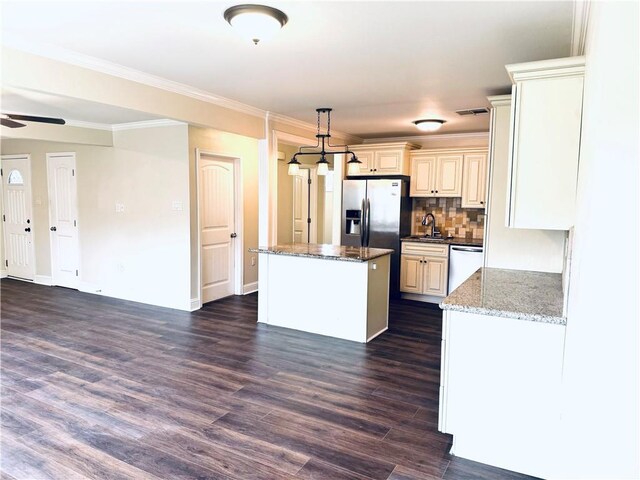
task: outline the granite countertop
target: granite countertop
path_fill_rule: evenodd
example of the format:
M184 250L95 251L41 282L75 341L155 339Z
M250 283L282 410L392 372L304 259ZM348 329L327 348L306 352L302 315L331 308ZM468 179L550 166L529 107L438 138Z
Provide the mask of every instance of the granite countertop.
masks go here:
M268 247L261 247L248 250L255 253L263 253L279 255L294 256L313 258L318 258L341 261L364 262L393 253L393 249L370 248L362 247L338 246L327 244L287 244Z
M471 239L455 237L451 238L447 238L443 237L439 238L427 237L416 235L411 236L402 238L401 241L406 242L431 243L445 244L465 246L474 246L483 247L483 239Z
M526 320L547 323L566 325L566 319L563 315L563 301L562 278L561 274L488 268L481 268L443 300L440 306L443 310L450 310Z

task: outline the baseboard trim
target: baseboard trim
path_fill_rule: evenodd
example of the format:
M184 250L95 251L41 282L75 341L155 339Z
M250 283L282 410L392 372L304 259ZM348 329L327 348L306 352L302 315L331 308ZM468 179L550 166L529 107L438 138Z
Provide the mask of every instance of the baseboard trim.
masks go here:
M243 295L249 294L258 291L258 281L254 282L243 285Z
M193 312L194 311L199 310L202 306L199 298L193 298L190 300L190 304L189 311Z
M3 269L1 270L0 271L0 279L2 278L6 278L8 275L7 270Z
M51 276L41 275L35 275L34 279L34 283L47 286L51 286L52 284L52 278Z

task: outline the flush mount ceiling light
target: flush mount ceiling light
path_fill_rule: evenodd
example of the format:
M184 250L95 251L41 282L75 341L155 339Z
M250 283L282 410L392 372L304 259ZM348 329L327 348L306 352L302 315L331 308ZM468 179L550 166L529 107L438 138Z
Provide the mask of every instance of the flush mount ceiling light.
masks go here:
M296 175L299 171L301 163L297 160L297 156L312 155L320 155L320 159L316 163L318 168L317 175L326 175L328 171L329 163L325 156L329 154L350 154L351 158L347 163L348 170L346 174L350 175L358 173L360 162L352 151L350 151L348 145L331 145L329 140L331 136L330 131L330 120L331 108L317 108L317 144L313 146L304 146L300 147L298 152L294 155L288 163L288 171L289 175ZM321 114L327 115L327 124L326 133L320 133ZM343 146L343 150L326 150L326 148L339 148ZM306 151L311 149L316 149L312 151Z
M288 19L287 15L283 12L277 9L268 6L252 4L244 4L228 8L224 13L224 19L244 37L249 39L257 45L261 40L267 40L272 37L287 23Z
M421 120L417 120L413 122L419 130L427 132L433 132L439 130L445 122L444 120L434 119L425 119Z

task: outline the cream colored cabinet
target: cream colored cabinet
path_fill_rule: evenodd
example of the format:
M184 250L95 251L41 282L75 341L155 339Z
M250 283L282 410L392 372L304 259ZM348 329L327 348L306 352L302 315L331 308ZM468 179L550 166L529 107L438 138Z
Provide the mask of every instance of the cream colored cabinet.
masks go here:
M447 295L448 269L448 245L422 243L404 242L402 243L400 292L442 297Z
M513 82L510 140L509 177L507 227L549 230L569 230L575 222L575 206L581 129L584 70L584 57L567 58L513 65L508 65L507 69Z
M462 200L461 204L462 208L485 208L486 198L486 184L487 154L468 154L464 156L463 169Z
M409 175L409 154L412 149L418 148L419 146L405 142L397 142L385 144L369 144L349 147L356 155L361 162L359 172L354 176L377 176L400 175ZM347 155L346 161L350 160L350 156Z
M463 154L451 151L419 151L411 153L411 173L410 196L419 197L460 197L462 193Z

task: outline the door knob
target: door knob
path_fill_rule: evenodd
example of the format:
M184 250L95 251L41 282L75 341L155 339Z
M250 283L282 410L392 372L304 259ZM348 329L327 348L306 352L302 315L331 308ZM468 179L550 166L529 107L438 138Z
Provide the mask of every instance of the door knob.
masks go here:
M26 227L28 228L25 228L25 232L31 232L31 228L30 227Z
M50 231L54 232L58 230L57 229L55 226L51 226L53 227L50 227Z
M230 237L232 238L236 238L237 236L238 235L234 232L235 233L231 233Z

